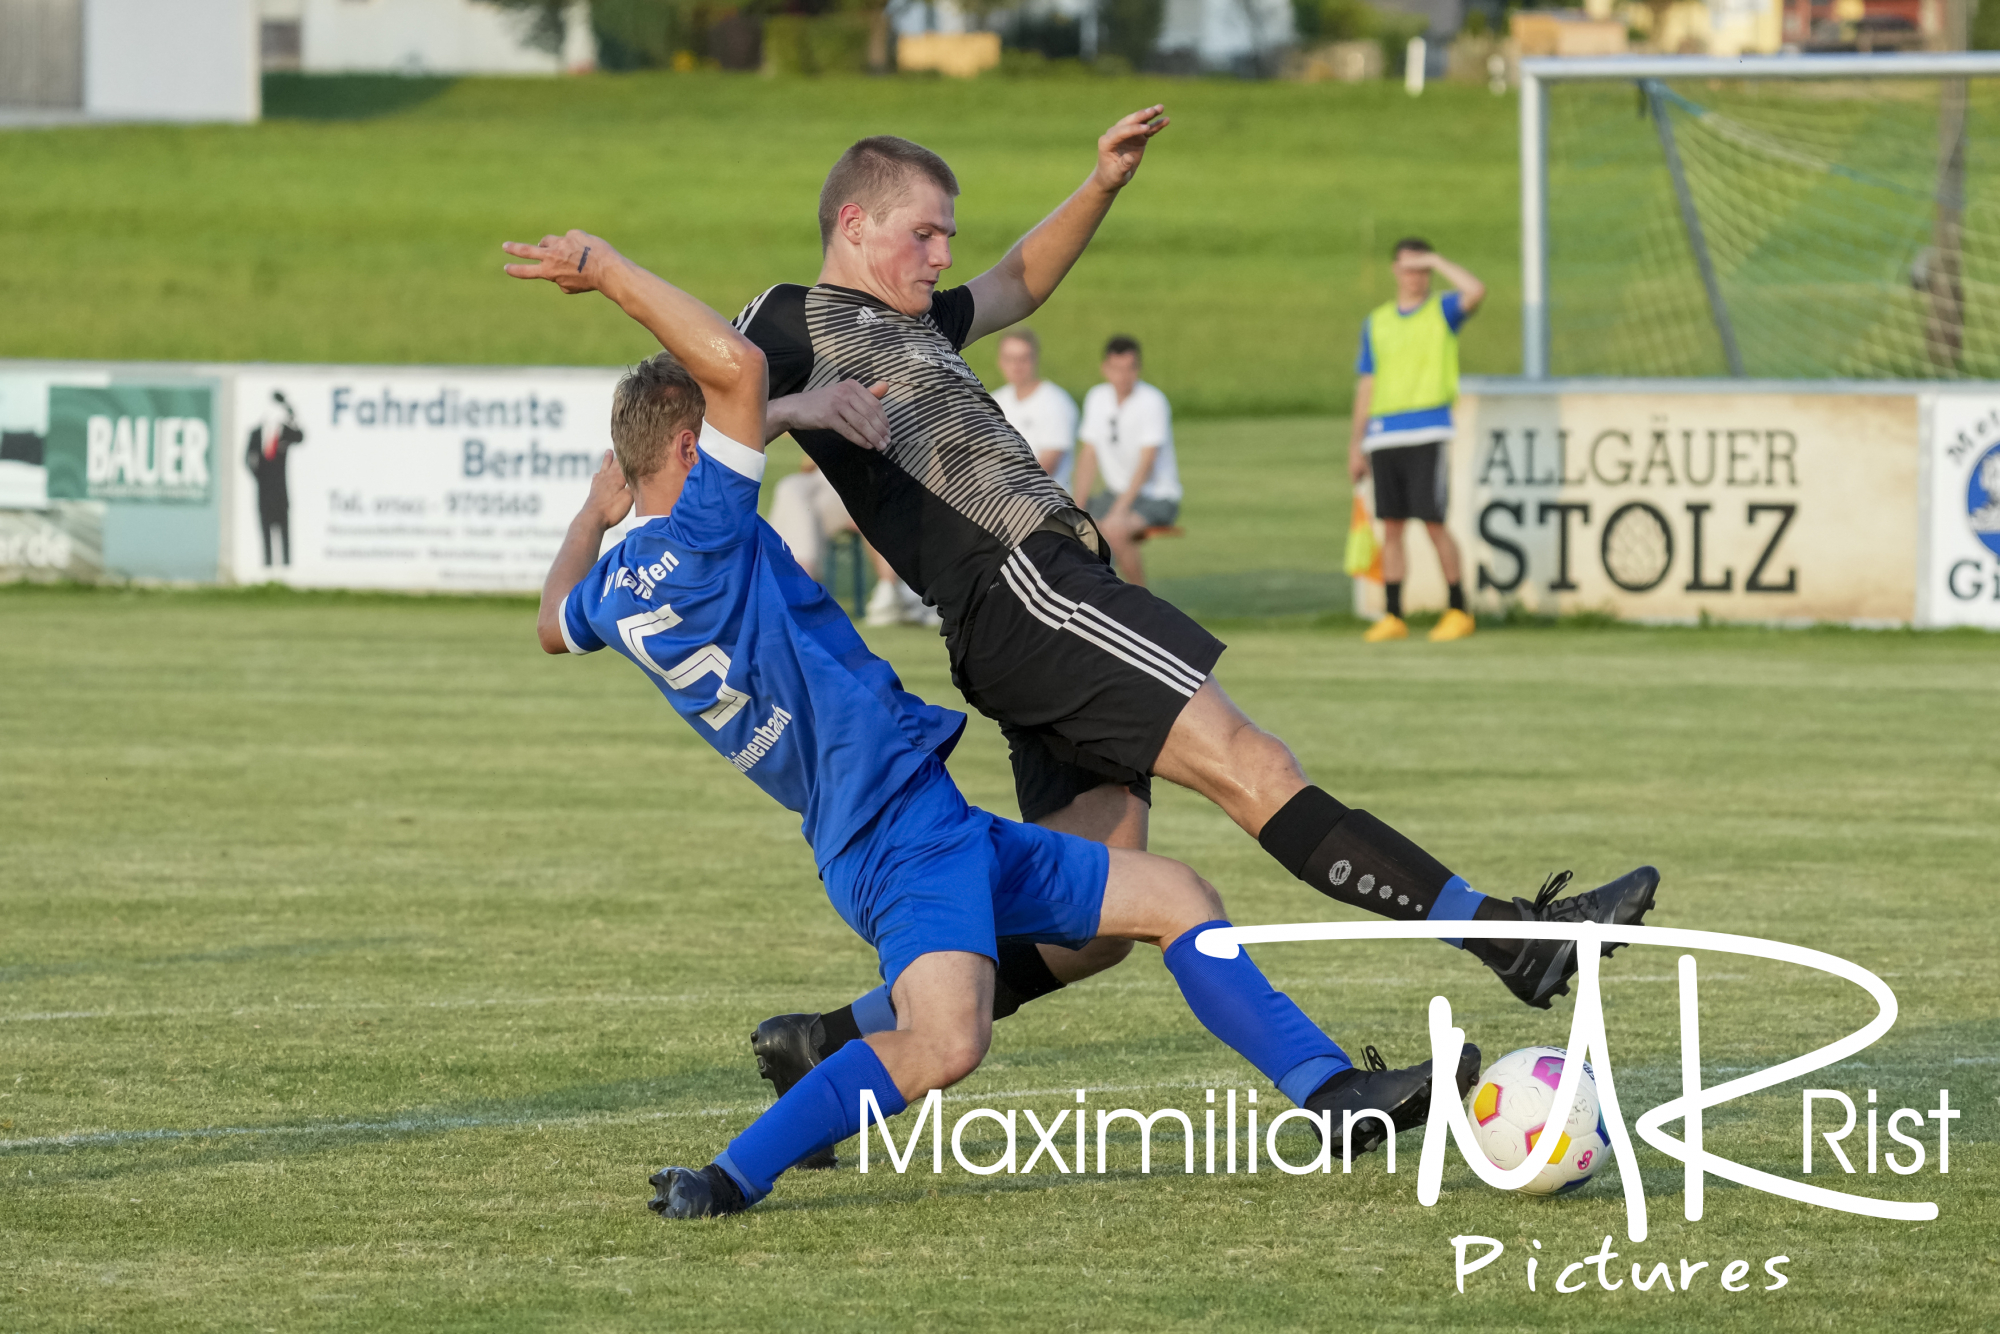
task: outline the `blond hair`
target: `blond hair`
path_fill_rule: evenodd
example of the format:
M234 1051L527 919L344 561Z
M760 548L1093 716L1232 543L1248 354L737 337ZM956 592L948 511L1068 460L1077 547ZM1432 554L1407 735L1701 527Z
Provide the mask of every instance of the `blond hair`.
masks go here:
M662 468L669 445L683 429L698 431L705 411L705 397L694 377L668 351L661 351L630 369L614 389L610 429L615 455L629 485L636 486Z

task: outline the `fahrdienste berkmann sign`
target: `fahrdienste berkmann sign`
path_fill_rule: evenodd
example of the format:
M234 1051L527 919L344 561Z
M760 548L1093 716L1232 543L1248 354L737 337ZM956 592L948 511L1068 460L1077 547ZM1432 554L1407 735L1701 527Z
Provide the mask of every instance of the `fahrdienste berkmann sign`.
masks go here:
M235 437L218 450L221 467L234 469L231 544L234 577L244 583L275 581L297 586L445 591L536 591L605 451L615 371L245 368L235 379Z
M1457 438L1452 442L1450 524L1464 551L1466 591L1486 610L1517 604L1537 612L1605 611L1623 618L1907 623L1915 616L1919 396L1911 392L1821 394L1780 389L1594 388L1568 385L1543 391L1468 392L1459 402Z

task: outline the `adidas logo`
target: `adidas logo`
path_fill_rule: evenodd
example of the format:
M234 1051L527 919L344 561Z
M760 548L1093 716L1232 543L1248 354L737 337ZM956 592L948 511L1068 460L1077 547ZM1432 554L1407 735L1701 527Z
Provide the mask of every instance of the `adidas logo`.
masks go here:
M883 323L880 316L873 308L863 307L858 310L856 324L861 325L867 325Z

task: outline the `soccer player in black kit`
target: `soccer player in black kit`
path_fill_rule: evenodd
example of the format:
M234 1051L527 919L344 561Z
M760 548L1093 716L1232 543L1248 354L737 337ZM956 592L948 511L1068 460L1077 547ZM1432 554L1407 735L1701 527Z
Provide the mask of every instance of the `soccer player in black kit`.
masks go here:
M1022 819L1121 847L1144 848L1154 774L1213 800L1292 874L1338 901L1395 919L1639 922L1652 905L1659 874L1644 866L1592 891L1559 899L1570 875L1553 876L1534 899L1489 899L1384 822L1311 784L1286 744L1248 719L1211 674L1225 646L1170 603L1117 578L1090 517L1047 475L960 355L962 347L1032 315L1067 274L1168 120L1157 105L1123 118L1101 137L1090 178L991 269L957 288L936 290L950 262L958 181L939 156L909 141L882 135L852 145L829 173L818 204L824 263L817 285L776 285L752 301L734 323L764 351L770 374L769 436L790 432L837 489L864 538L941 614L954 680L971 704L998 722L1009 743ZM876 991L837 1012L778 1016L758 1027L752 1050L780 1093L845 1042L895 1023L884 994ZM1001 942L994 1017L1121 960L1130 945L1101 939L1079 950ZM1521 1001L1547 1009L1576 971L1575 942L1450 940L1488 965ZM1421 1122L1430 1076L1428 1060L1406 1071L1410 1095L1396 1111L1398 1126Z

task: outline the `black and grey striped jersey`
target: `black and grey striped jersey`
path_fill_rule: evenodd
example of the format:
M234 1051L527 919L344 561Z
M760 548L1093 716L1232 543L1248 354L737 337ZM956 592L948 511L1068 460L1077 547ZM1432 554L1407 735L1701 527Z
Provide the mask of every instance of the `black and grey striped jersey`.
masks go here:
M1009 553L1053 514L1076 508L1070 496L1044 473L1031 450L959 354L973 321L974 298L965 286L936 293L930 311L916 318L899 313L868 294L836 286L780 284L753 300L734 322L766 354L772 399L850 379L890 385L883 403L891 428L891 445L883 453L861 448L832 431L799 431L797 438L841 496L857 528L907 583L939 608L951 630L976 596L991 584Z

